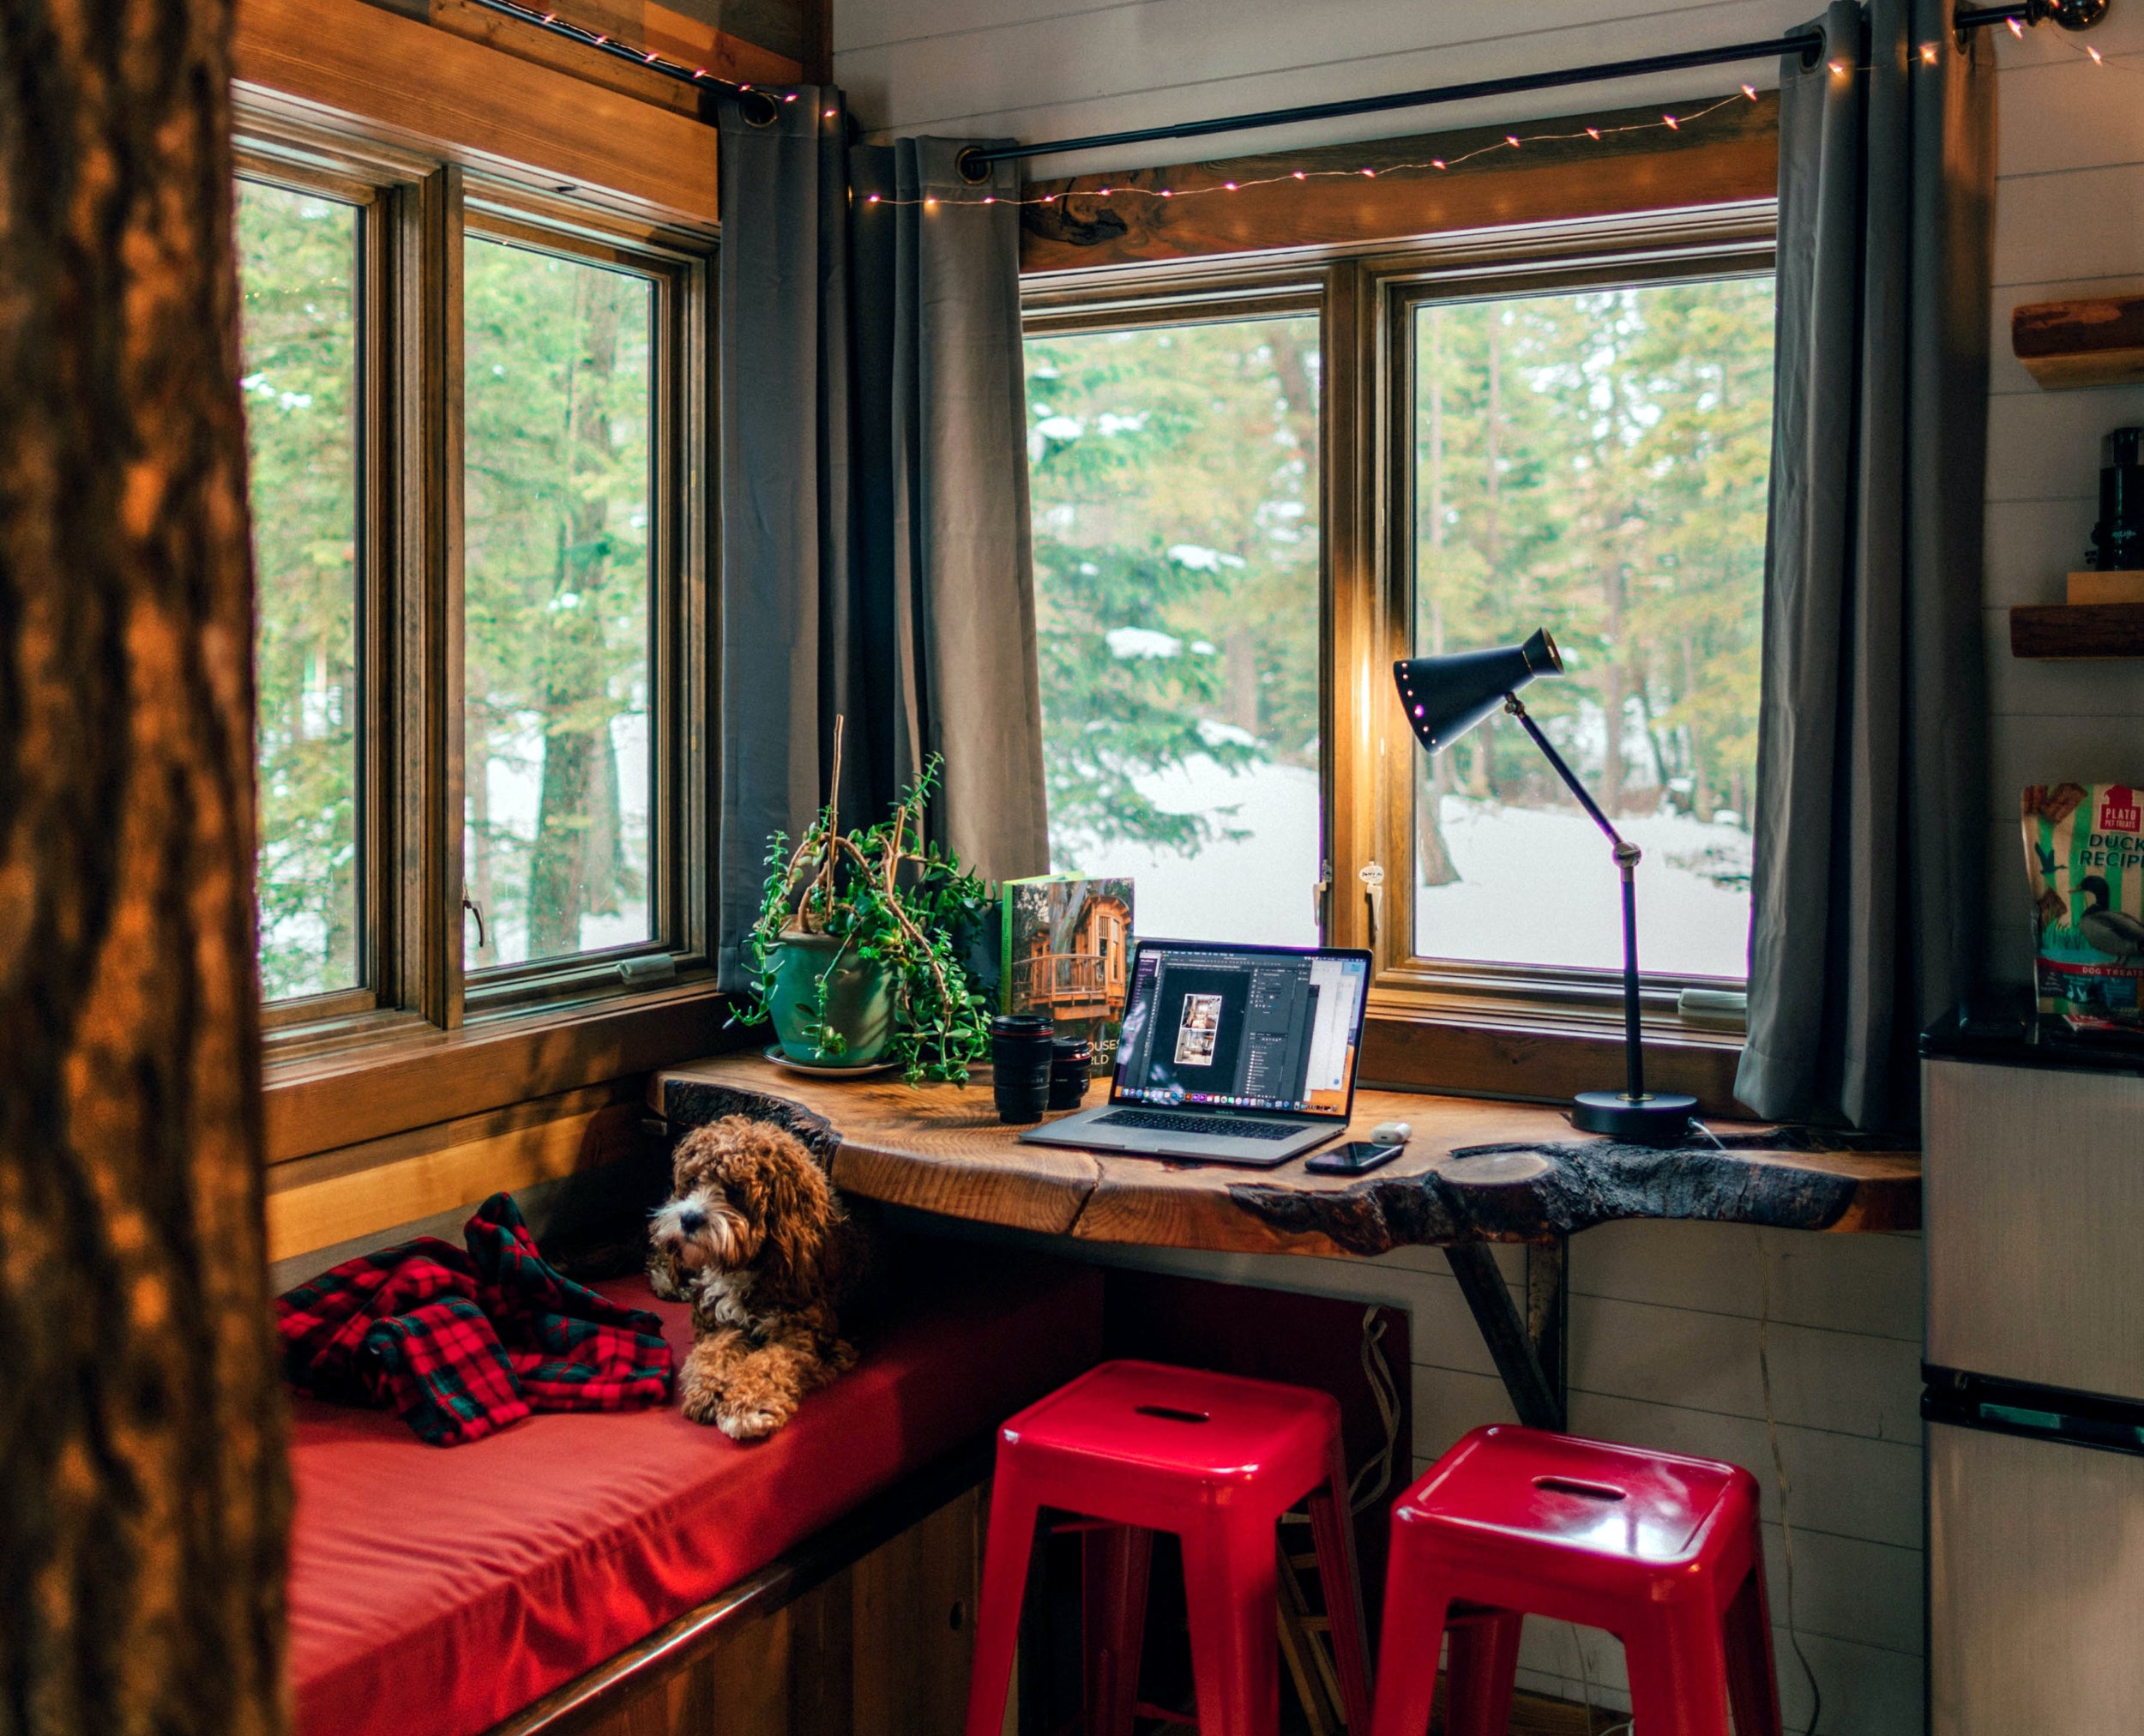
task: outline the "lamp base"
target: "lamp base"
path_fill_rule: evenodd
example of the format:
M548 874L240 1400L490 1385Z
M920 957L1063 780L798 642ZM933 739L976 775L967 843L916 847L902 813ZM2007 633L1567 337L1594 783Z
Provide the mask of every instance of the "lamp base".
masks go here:
M1622 1092L1592 1091L1578 1094L1573 1101L1572 1124L1581 1130L1607 1135L1624 1142L1663 1147L1679 1143L1688 1132L1689 1121L1698 1106L1696 1099L1687 1094L1649 1092L1636 1100Z

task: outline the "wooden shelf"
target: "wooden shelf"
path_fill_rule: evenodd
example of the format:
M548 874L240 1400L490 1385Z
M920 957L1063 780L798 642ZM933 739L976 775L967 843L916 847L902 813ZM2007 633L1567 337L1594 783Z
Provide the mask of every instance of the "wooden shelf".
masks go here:
M2040 386L2050 389L2079 388L2144 381L2144 295L2073 299L2020 305L2012 313L2013 352Z
M2016 657L2035 659L2105 659L2144 657L2144 603L2017 606L2010 610L2011 650Z

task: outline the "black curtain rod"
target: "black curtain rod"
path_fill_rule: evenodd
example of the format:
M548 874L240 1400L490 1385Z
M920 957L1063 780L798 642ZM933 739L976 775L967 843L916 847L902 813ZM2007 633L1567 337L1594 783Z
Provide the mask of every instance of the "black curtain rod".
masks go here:
M1549 89L1799 54L1806 62L1824 51L1823 33L1813 28L1774 38L1581 67L1156 127L990 148L973 148L960 154L959 166L967 178L979 182L996 162L1259 129ZM2012 3L1961 8L1953 16L1959 33L2013 20L2029 25L2051 18L2070 30L2087 28L2104 15L2109 0L2012 0Z

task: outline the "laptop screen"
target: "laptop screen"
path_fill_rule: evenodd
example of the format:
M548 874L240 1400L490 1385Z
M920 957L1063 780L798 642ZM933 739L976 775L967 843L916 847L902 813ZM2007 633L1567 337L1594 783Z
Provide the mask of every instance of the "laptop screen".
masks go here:
M1113 1102L1218 1106L1346 1117L1350 1113L1369 967L1367 952L1141 941L1134 961L1111 1098Z

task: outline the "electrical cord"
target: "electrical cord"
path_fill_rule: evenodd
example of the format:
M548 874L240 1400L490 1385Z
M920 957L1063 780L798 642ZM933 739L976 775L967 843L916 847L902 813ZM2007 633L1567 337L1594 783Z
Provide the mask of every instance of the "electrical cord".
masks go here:
M1387 1329L1377 1305L1364 1307L1359 1354L1364 1373L1381 1418L1384 1435L1380 1450L1352 1476L1349 1491L1350 1516L1360 1514L1381 1499L1390 1487L1394 1462L1397 1453L1400 1413L1397 1386L1382 1347Z

